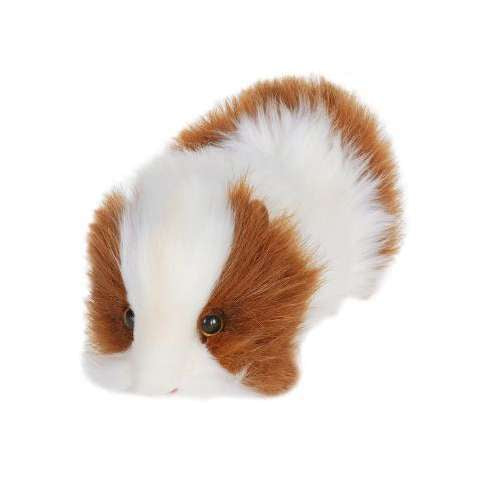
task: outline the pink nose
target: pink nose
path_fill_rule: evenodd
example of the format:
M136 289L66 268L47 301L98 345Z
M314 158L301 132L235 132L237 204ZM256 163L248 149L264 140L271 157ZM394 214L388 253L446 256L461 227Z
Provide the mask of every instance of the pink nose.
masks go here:
M177 392L178 390L178 388L175 388L168 393L173 394Z

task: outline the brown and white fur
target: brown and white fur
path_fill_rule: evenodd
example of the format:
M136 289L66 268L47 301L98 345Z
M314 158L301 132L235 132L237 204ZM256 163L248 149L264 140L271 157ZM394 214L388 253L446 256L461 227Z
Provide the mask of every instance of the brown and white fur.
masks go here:
M400 206L395 167L388 141L382 135L373 116L353 96L325 81L286 78L257 84L229 100L180 134L161 156L138 172L132 186L108 195L96 213L89 235L91 293L88 304L89 343L85 357L88 374L102 385L119 390L153 394L173 392L204 395L247 393L278 394L293 386L297 378L296 354L299 338L316 321L335 312L345 297L367 297L374 291L385 267L399 247ZM226 319L223 332L207 338L198 330L202 316L220 310ZM128 306L135 311L135 328L133 332L123 324L123 312Z

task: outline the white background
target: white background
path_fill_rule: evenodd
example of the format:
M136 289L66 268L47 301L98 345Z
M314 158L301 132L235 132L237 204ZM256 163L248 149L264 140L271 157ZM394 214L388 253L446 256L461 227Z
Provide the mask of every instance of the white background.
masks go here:
M4 479L296 478L347 479L480 479L479 177L479 32L475 2L302 2L239 2L6 1L0 1L0 202L1 214L0 477ZM80 360L83 339L86 286L85 235L93 210L105 192L155 155L174 134L224 97L257 80L288 74L320 74L356 92L381 118L393 140L405 194L406 237L402 251L378 293L367 302L347 301L337 316L321 323L309 336L303 348L301 383L289 395L267 400L216 399L207 401L113 395L90 384L83 375Z

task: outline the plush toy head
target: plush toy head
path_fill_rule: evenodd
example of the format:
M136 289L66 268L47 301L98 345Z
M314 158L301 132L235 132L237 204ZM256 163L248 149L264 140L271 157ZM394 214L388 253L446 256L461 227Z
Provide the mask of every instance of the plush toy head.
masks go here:
M387 143L379 136L372 118L351 97L327 83L287 79L257 85L178 136L177 142L138 174L131 187L110 193L96 213L89 235L91 294L88 302L89 340L86 358L87 371L98 382L113 389L151 394L180 393L208 395L253 393L276 394L291 388L297 377L296 357L298 340L303 330L315 320L335 311L343 297L350 295L364 296L372 292L379 274L397 248L399 207L394 182L395 174Z

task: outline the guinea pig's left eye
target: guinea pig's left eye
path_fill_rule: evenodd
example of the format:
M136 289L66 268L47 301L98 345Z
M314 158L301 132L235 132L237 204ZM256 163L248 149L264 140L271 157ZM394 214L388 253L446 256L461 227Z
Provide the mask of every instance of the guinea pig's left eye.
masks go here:
M124 316L123 320L125 325L128 329L133 330L134 326L134 321L135 315L132 309L131 308L127 308L124 312Z
M211 336L216 334L222 331L223 327L223 318L219 315L207 315L202 319L201 324L201 330L203 335L207 336Z

